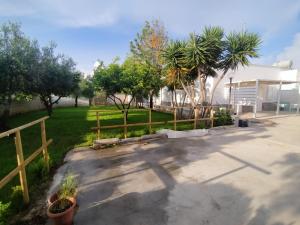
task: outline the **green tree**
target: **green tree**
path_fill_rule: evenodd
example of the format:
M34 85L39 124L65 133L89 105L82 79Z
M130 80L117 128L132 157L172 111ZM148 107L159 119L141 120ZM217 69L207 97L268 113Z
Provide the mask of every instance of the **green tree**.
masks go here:
M131 58L126 59L123 65L118 64L116 60L107 66L100 66L95 70L94 77L94 84L97 91L104 91L109 99L113 101L117 108L123 111L126 111L126 119L127 117L127 113L131 106L131 104L135 97L141 95L145 94L144 84L144 80L148 72L147 68L130 57ZM118 94L123 94L124 96L122 99ZM127 101L130 96L129 103Z
M181 82L182 82L186 83L185 78L187 78L186 74L187 70L184 67L184 53L186 46L186 42L182 41L170 41L169 43L164 50L162 54L163 59L164 59L166 74L165 78L165 82L169 90L172 91L172 99L173 97L173 93L175 93L174 106L178 106L176 90L178 89L182 89L182 87Z
M0 117L0 130L8 129L7 125L7 121L10 113L10 108L13 101L17 100L26 99L30 98L30 92L28 88L29 80L30 77L34 71L35 66L38 62L39 54L39 49L38 45L36 41L32 41L25 36L21 29L20 24L14 23L4 23L0 28L0 105L2 105L4 109L2 114Z
M75 72L73 77L73 81L72 94L75 100L75 102L74 107L78 107L78 99L81 95L82 97L82 90L80 85L84 78L83 79L83 74L79 72Z
M89 99L89 106L91 106L93 97L95 96L95 90L92 77L90 76L85 77L87 78L82 79L79 85L80 86L81 94L84 98L85 97Z
M47 111L49 116L51 116L53 111L53 105L58 103L61 98L68 96L71 94L74 87L74 83L76 79L74 79L78 74L75 70L75 64L72 58L65 57L64 55L56 55L54 52L56 45L51 42L50 46L42 48L40 60L38 69L34 75L32 80L31 91L39 96L41 101L44 105Z
M156 20L150 23L147 20L140 34L139 32L134 40L135 41L130 42L130 47L131 53L136 59L140 61L140 63L144 64L148 66L148 70L152 72L148 75L147 81L144 85L148 94L150 101L150 108L153 108L153 97L158 95L160 89L163 85L162 79L163 73L163 62L161 54L167 43L167 35L164 27L160 21Z
M170 43L163 54L162 54L165 60L168 73L167 78L171 74L179 81L191 101L193 107L200 103L203 105L207 103L206 82L208 77L217 77L217 70L223 71L221 75L218 79L212 91L211 99L210 100L212 105L214 91L229 70L236 70L240 65L244 66L249 64L249 58L257 57L258 48L261 41L257 34L245 32L234 32L225 37L224 34L223 29L219 27L206 27L201 35L191 34L187 44L180 44L180 42L174 42ZM199 79L200 89L200 97L197 102L195 98L195 85L194 80Z
M127 57L122 66L123 79L128 81L128 83L134 85L130 87L130 91L135 98L140 99L147 98L150 88L148 79L149 77L151 72L149 67L146 65L142 63L140 63L140 61L134 57Z

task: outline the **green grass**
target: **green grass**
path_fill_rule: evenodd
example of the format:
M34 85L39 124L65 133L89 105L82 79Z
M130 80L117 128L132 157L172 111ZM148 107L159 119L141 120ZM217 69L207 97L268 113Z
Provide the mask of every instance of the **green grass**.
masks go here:
M52 168L56 168L62 164L64 156L70 149L81 146L89 146L96 138L96 133L91 131L91 127L96 127L96 114L94 110L103 110L100 115L101 126L122 124L124 123L123 114L113 106L96 107L60 108L54 109L54 113L46 122L46 127L47 139L53 139L53 143L49 147L49 152ZM22 210L22 196L20 195L19 180L17 176L0 190L0 225L7 224L1 220L9 214L11 215L17 211ZM28 184L31 198L35 196L41 190L47 186L48 177L45 175L44 164L41 155L26 167ZM13 137L0 138L0 180L16 167L17 163L16 158L16 152ZM21 131L22 142L23 146L24 158L30 156L37 148L41 146L41 140L40 123ZM11 117L8 125L12 128L17 127L45 116L47 115L45 111L36 111ZM127 124L134 123L148 122L148 110L142 109L135 109L129 112ZM124 137L124 128L117 128L115 129L101 129L101 138ZM134 127L128 127L128 137L139 136L149 133L148 126L138 126ZM173 114L167 113L152 111L152 122L173 120ZM177 130L193 129L193 122L185 122L183 123L177 123ZM173 123L158 125L152 125L152 132L164 128L168 128L173 129ZM216 125L223 125L228 120L227 115L221 113L221 120L216 120ZM198 128L203 128L205 123L201 122ZM5 203L11 204L9 208Z
M101 126L108 125L123 124L123 114L113 106L103 106L99 107L59 108L55 109L52 117L46 121L46 125L47 139L52 138L53 142L49 147L49 153L53 168L56 167L62 163L64 155L71 149L75 147L92 145L92 141L96 139L96 134L91 131L91 127L96 127L96 114L92 111L97 109L110 111L105 112L101 112ZM13 136L0 139L0 179L9 173L9 172L17 166L14 142ZM24 154L24 158L26 158L41 145L40 124L22 130L21 133ZM27 175L29 186L31 196L37 185L43 181L40 176L39 171L40 167L39 158L27 166ZM47 115L45 111L36 111L12 117L9 122L11 128L19 126ZM142 109L129 112L128 123L148 122L148 111ZM10 200L13 186L19 185L18 175L16 178L0 190L0 202L6 202ZM101 138L119 137L123 138L123 128L119 129L101 129ZM149 133L148 126L128 127L128 137L139 136ZM156 112L152 112L152 121L165 121L173 119L173 115L168 113ZM192 123L182 123L177 125L177 130L186 129L192 129ZM152 126L153 131L163 128L172 128L173 124L165 124Z

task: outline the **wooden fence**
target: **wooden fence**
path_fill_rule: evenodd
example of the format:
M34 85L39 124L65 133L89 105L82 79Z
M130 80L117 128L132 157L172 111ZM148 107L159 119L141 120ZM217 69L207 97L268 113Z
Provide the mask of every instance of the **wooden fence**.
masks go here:
M49 160L47 146L52 142L52 138L47 141L46 137L46 133L45 120L50 117L47 116L31 122L21 126L2 133L0 133L0 138L2 138L10 135L15 134L15 142L17 162L18 166L10 172L10 173L0 180L0 190L4 186L10 181L18 174L19 174L21 188L23 193L23 197L25 204L29 203L29 194L26 175L26 166L32 161L41 153L43 153L43 157L48 171L49 171ZM21 130L32 126L37 124L40 123L41 133L42 146L36 150L26 159L24 159L23 149L21 137Z
M216 118L214 117L213 110L210 110L210 114L208 118L198 118L198 117L200 110L199 108L205 108L207 107L214 108L214 106L202 106L194 109L194 118L192 119L183 119L177 120L177 109L186 108L188 107L172 107L173 115L173 120L165 121L161 121L153 122L152 119L152 109L133 109L129 111L138 110L144 110L148 111L148 122L138 123L133 123L127 124L126 115L126 111L123 111L123 116L124 120L123 124L117 125L115 125L101 126L101 113L105 112L109 112L105 110L92 110L96 113L96 117L97 127L92 127L92 131L93 130L97 131L97 139L100 139L101 131L102 129L123 128L124 128L124 137L127 138L127 131L128 127L143 126L148 126L150 133L152 133L152 125L159 125L166 124L170 123L173 124L173 128L176 132L177 128L177 123L189 122L193 122L194 123L194 127L192 128L196 129L197 127L197 122L200 121L210 121L210 124L212 128L214 125L214 121ZM187 108L190 109L192 108ZM111 111L114 112L116 111Z

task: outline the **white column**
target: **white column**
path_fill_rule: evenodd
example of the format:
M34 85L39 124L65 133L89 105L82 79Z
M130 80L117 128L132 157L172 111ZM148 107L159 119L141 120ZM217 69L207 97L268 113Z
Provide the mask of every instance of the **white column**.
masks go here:
M298 89L298 93L297 100L298 98L297 105L297 114L299 114L300 102L300 84L298 81L297 85Z
M259 87L259 80L256 80L256 93L255 102L254 109L253 118L256 118L258 101Z
M280 101L281 93L282 81L280 81L280 84L277 97L277 106L276 115L279 115L280 107Z
M161 87L160 90L160 107L162 104L162 100L163 96L161 95L163 95L163 91Z
M238 99L236 106L237 104L237 114L238 116L240 112L238 111L240 111L239 102L240 86L240 82L238 82L238 88L237 93L236 97L237 95L237 101Z

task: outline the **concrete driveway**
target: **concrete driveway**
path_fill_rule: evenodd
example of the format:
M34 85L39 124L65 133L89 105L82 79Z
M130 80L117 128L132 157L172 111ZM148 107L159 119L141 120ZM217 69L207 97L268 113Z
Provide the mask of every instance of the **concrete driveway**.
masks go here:
M140 144L117 147L100 151L83 150L68 154L66 165L59 171L72 170L78 175L79 185L79 193L78 197L79 209L75 217L75 224L82 225L160 225L164 224L173 225L272 225L292 225L300 224L300 117L276 118L265 124L258 124L249 128L235 128L212 130L208 136L179 139L170 139L144 144Z

